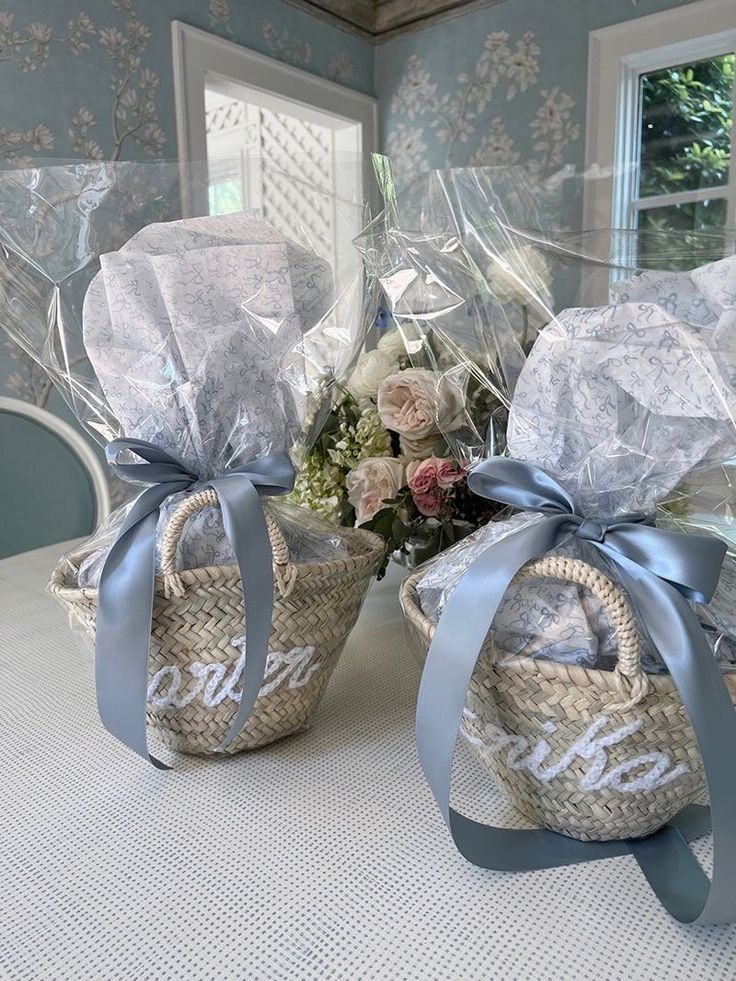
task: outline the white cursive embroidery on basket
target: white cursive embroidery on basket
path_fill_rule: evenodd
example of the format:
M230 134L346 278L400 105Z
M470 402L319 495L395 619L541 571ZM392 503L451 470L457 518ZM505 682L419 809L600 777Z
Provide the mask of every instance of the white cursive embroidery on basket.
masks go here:
M238 637L231 644L243 652L227 677L229 664L194 662L183 669L197 681L190 689L181 668L174 665L167 665L157 671L148 685L148 700L158 707L169 707L184 708L200 695L204 707L215 708L228 697L239 704L242 696L240 682L245 664L244 637ZM287 652L271 651L268 656L266 674L259 693L259 698L268 695L284 684L293 689L303 687L321 665L320 659L315 659L316 648L312 646L294 648Z
M606 749L623 741L641 728L644 720L640 718L603 735L597 735L610 721L609 717L600 715L569 748L558 761L544 768L544 764L553 749L543 736L533 746L525 737L509 734L490 723L483 725L484 739L465 732L466 737L473 744L494 753L506 752L505 764L511 769L518 771L525 770L546 784L567 770L577 757L591 762L591 767L579 780L579 788L584 791L610 788L625 793L651 791L670 783L690 770L686 763L673 764L668 754L660 751L649 752L619 763L606 772L608 761ZM558 730L554 723L548 722L542 726L542 731L551 734ZM648 766L644 773L631 779L625 779L628 773ZM467 719L477 724L479 719L467 708L464 714Z

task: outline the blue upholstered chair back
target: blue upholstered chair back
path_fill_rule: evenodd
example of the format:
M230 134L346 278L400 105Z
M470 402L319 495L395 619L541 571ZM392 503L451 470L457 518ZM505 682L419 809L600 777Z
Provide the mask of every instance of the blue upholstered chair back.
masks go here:
M0 397L0 558L91 533L99 520L109 512L109 495L103 465L87 440L72 425L47 410L17 399Z

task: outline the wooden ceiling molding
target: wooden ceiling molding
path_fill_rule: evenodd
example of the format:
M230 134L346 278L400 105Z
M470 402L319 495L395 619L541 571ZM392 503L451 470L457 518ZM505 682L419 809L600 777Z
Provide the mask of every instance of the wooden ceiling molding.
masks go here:
M419 30L433 23L463 14L470 10L497 4L505 0L286 0L290 4L328 21L353 34L380 42L395 36Z

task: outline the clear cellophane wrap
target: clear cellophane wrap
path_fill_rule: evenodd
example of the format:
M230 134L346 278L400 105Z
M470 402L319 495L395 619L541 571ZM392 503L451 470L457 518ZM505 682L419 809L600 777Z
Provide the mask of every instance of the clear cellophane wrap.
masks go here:
M335 180L326 188L293 160L251 158L249 170L277 184L291 204L286 217L266 199L262 210L209 215L205 166L164 163L76 163L0 171L0 325L48 375L86 431L102 446L121 436L149 441L175 457L204 483L244 461L283 450L297 466L319 432L335 390L349 373L362 344L372 291L351 240L365 222L364 166L358 158L329 161ZM288 499L264 503L280 526L294 561L319 561L345 553L340 531ZM207 506L188 520L178 549L177 568L232 564L235 559L217 508ZM88 555L79 569L79 585L96 587L107 551L130 508L130 499L102 523L83 551ZM161 507L158 539L183 495L175 493Z
M736 256L729 232L568 231L562 219L576 210L590 175L563 174L544 182L524 168L464 168L434 172L397 196L386 163L382 164L385 210L362 237L364 262L377 279L413 362L433 372L436 421L459 460L469 468L488 454L502 453L544 469L569 492L584 515L603 520L637 513L665 528L718 535L729 547L716 594L709 605L698 609L701 622L724 671L736 665L736 513L732 461L736 456ZM495 646L508 657L531 656L612 670L616 662L615 632L599 601L579 584L529 578L511 585L494 620ZM465 570L483 550L542 515L505 512L427 564L417 590L424 613L436 621ZM592 546L572 537L556 553L583 560L615 580L616 573ZM447 385L461 389L465 416L447 432L444 408ZM647 672L665 670L642 628L642 661Z

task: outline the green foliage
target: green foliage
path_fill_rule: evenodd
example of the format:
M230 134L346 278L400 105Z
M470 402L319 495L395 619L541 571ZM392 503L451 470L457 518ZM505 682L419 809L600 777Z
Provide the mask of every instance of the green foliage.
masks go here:
M347 391L340 389L336 402L325 419L315 420L315 431L320 433L314 440L310 438L308 442L315 443L303 462L291 497L294 502L318 512L334 523L352 526L355 520L355 512L349 501L346 483L347 474L366 458L391 455L392 450L390 434L384 429L374 407L361 409Z
M371 519L360 526L381 536L387 545L378 575L379 580L383 577L390 557L395 552L403 552L411 544L414 564L419 564L438 554L471 532L475 526L466 520L447 515L440 520L428 520L419 513L413 502L408 488L402 488L396 498L384 501L385 507L381 508ZM489 520L493 509L487 503L483 520Z
M726 185L728 181L731 150L734 72L736 59L733 53L687 65L673 67L650 73L642 77L641 89L642 99L640 196L672 193ZM685 269L723 256L723 234L727 221L727 200L721 196L708 200L660 206L639 211L638 228L642 234L638 240L638 255L640 263L660 268ZM662 232L679 233L669 240Z
M735 55L729 54L696 63L652 72L642 77L641 174L640 195L662 194L727 184L731 150L731 135ZM718 201L708 204L671 206L642 213L641 227L665 229L722 228L725 214Z
M641 195L658 194L721 185L727 182L730 156L735 55L729 54L690 65L668 68L642 77Z

